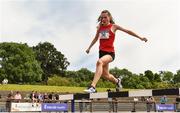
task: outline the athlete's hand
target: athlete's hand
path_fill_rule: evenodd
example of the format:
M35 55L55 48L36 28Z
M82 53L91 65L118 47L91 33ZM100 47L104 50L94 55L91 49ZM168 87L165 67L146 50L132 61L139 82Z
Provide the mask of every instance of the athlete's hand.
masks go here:
M90 49L87 49L86 51L87 55L90 51Z
M143 37L142 36L141 41L143 41L147 42L148 41L147 38Z

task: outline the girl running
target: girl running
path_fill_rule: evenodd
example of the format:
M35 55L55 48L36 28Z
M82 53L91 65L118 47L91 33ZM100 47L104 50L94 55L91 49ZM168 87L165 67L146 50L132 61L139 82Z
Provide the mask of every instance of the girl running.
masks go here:
M118 25L116 25L111 14L108 10L103 10L100 15L98 19L99 25L97 28L97 31L95 37L92 41L90 45L86 51L87 55L89 53L91 48L97 41L99 38L99 58L96 64L96 70L93 81L92 82L90 86L86 89L84 91L88 93L92 93L96 92L96 85L99 80L101 76L108 80L109 80L117 85L117 89L120 90L122 87L120 78L116 78L111 74L109 72L109 63L113 61L115 57L114 44L115 34L117 30L123 31L124 32L135 37L141 39L139 40L147 42L147 40L145 37L141 37L135 33Z

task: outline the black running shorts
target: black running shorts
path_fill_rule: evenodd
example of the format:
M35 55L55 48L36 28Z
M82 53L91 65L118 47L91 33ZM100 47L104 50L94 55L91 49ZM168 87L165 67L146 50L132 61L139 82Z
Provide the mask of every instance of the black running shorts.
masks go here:
M103 57L105 55L110 55L111 56L113 60L112 61L115 59L115 53L113 52L108 52L100 50L99 53L99 58Z

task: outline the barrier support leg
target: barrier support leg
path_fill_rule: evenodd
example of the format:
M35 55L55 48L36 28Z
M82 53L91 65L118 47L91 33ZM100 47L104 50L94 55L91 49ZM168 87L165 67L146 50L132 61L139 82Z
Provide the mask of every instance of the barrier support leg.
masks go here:
M93 101L91 101L90 104L90 112L92 113L93 111Z
M74 100L71 100L71 112L74 113L75 111L75 104Z
M136 112L135 106L136 104L136 102L133 103L133 108L132 112Z
M153 105L154 103L154 112L158 111L156 109L156 103L154 101Z

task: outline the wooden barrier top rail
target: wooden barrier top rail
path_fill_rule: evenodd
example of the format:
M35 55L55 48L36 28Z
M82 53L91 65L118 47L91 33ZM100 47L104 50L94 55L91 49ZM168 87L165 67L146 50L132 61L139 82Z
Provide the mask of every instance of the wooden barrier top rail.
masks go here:
M80 100L84 99L88 100L97 99L104 99L111 98L128 97L140 97L145 96L143 97L154 96L173 95L180 95L180 88L175 88L173 89L161 89L149 90L151 89L144 90L140 90L128 91L112 92L106 92L90 93L81 93L69 94L65 94L59 95L59 99L58 101L76 100ZM5 101L7 100L5 99L1 99L0 102ZM26 99L22 99L21 101L27 101Z
M92 93L88 94L90 93L81 93L71 94L67 94L59 95L59 99L62 100L74 100L89 99L93 99L110 98L127 97L140 97L145 96L143 97L151 96L155 96L172 95L180 95L180 88L175 88L173 89L161 89L149 90L151 89L145 90L140 90L128 91L112 92L106 92Z

